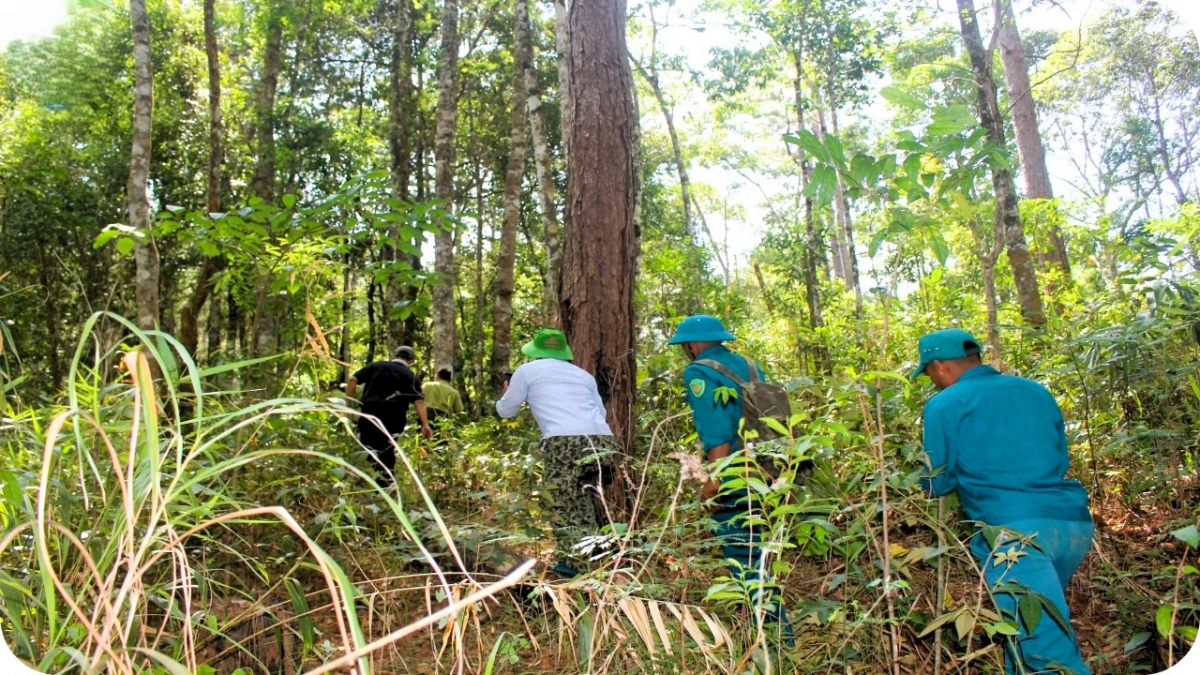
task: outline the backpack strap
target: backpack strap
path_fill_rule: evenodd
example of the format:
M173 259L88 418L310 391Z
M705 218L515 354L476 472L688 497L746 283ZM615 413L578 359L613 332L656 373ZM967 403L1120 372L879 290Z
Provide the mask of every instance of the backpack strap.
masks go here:
M740 388L745 386L746 382L729 368L723 364L711 359L694 360L693 364L704 366L714 370L736 383ZM749 382L756 383L760 381L757 375L757 369L755 363L751 360L747 358L746 360L749 367Z

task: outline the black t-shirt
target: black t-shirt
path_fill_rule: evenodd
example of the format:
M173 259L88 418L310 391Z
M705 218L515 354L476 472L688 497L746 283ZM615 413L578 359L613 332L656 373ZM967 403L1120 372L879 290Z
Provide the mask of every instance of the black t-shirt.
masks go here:
M353 374L354 379L363 387L362 404L385 402L403 403L406 409L411 402L423 399L421 380L411 370L407 365L399 361L376 361L368 364Z

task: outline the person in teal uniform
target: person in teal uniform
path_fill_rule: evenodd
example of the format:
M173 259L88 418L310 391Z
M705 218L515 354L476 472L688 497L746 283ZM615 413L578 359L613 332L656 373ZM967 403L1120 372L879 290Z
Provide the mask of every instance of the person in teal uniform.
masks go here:
M702 360L716 361L748 381L750 364L746 358L728 349L723 343L736 340L717 317L698 313L681 321L668 344L679 345L691 362L684 370L683 377L695 427L708 464L714 463L741 449L740 426L742 410L738 400L717 395L717 388L740 389L735 382L711 367L696 363ZM701 491L701 501L712 504L712 519L715 532L722 545L722 555L728 562L731 575L751 588L752 597L757 601L759 594L755 588L760 580L759 569L762 561L761 526L749 524L754 507L749 490L721 489L721 482L711 478ZM780 626L786 643L791 645L793 632L780 595L774 591L763 605L765 621ZM759 378L765 380L762 370L755 365Z
M982 363L980 344L968 331L944 328L919 339L919 363L910 377L928 376L939 390L925 405L923 443L932 473L921 480L928 494L942 496L957 491L964 517L977 526L969 543L1005 619L1016 622L1019 635L1006 642L1005 667L1008 673L1072 672L1077 675L1090 674L1071 626L1064 590L1090 548L1094 532L1086 490L1078 481L1064 477L1070 466L1063 417L1055 399L1043 385L1029 379L1004 374ZM1017 612L1018 604L1031 592L1053 603L1065 625L1049 612Z

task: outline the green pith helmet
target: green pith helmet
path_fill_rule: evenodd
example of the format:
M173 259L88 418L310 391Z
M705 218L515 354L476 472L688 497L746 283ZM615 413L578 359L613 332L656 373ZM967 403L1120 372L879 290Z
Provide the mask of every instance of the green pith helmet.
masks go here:
M694 342L719 342L736 340L735 336L728 332L718 318L705 314L698 314L687 317L680 322L675 333L667 343L673 345Z
M541 329L535 335L533 339L521 348L522 353L533 358L550 358L567 361L573 360L573 354L567 343L564 333L553 329Z

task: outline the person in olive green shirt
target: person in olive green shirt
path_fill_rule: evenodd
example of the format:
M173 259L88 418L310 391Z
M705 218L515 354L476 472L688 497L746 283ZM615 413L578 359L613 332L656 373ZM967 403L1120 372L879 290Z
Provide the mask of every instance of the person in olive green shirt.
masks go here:
M436 372L436 380L425 383L423 387L424 400L429 413L430 421L447 418L454 414L464 412L464 407L460 393L451 385L452 371L448 368L441 368Z

